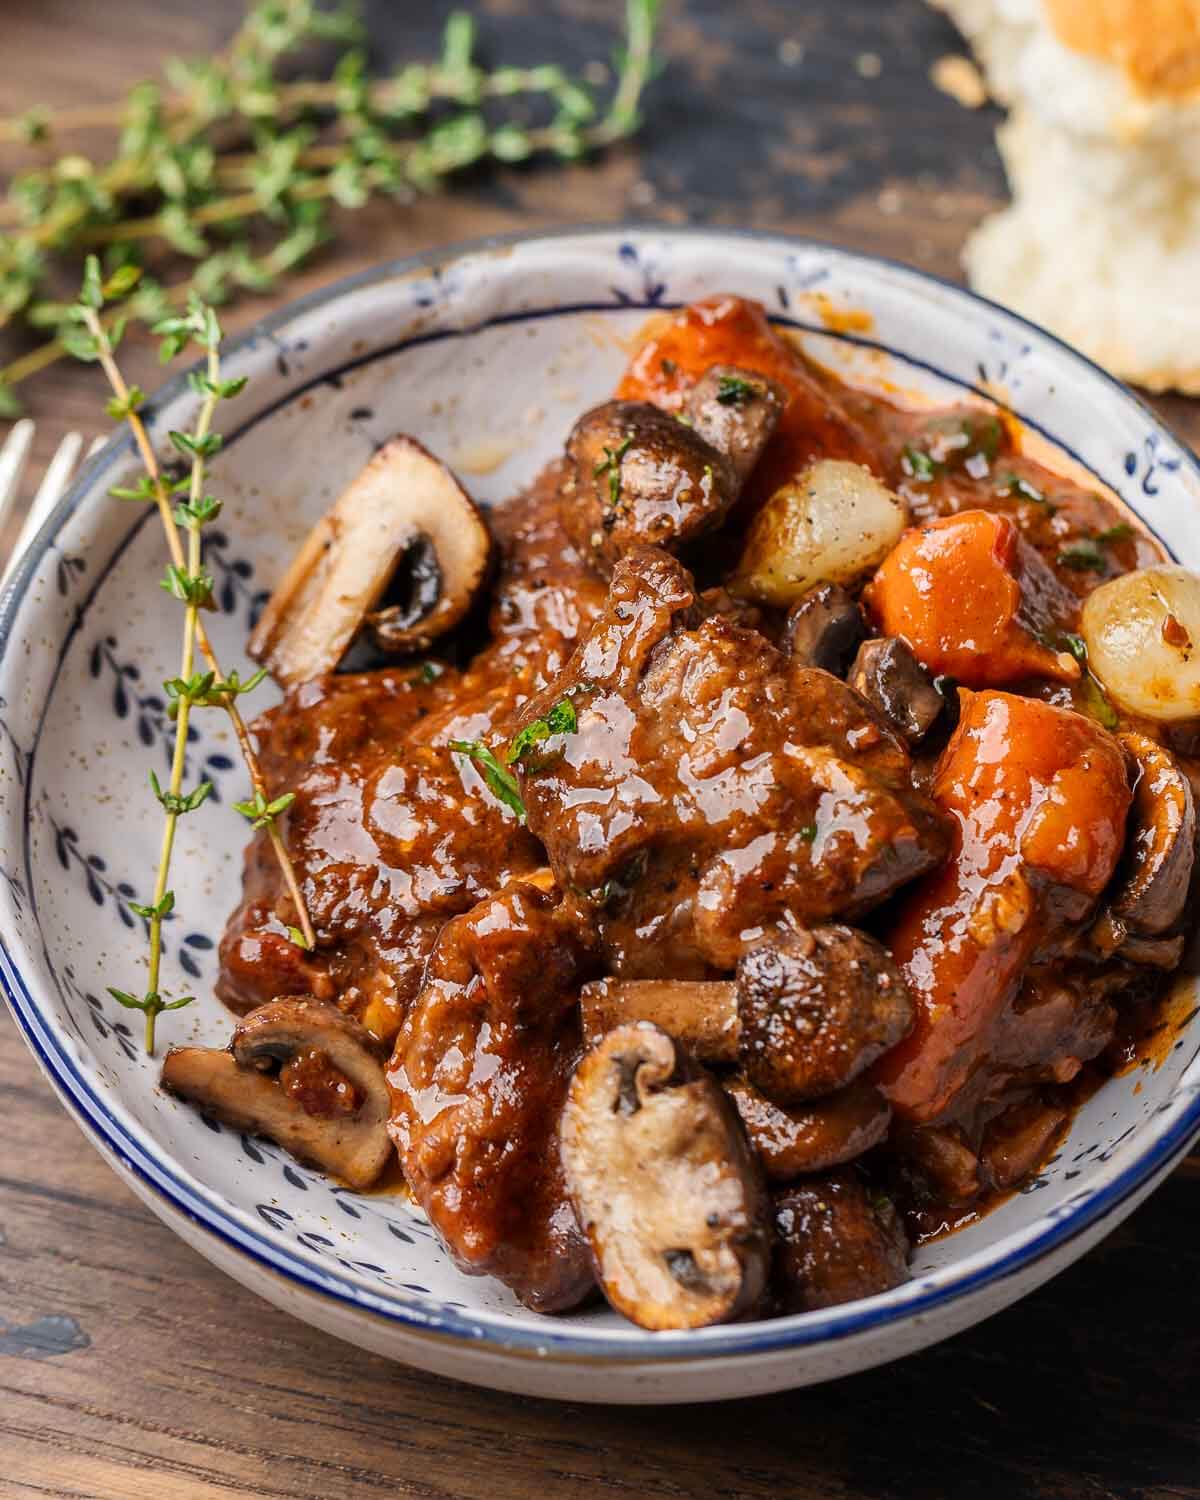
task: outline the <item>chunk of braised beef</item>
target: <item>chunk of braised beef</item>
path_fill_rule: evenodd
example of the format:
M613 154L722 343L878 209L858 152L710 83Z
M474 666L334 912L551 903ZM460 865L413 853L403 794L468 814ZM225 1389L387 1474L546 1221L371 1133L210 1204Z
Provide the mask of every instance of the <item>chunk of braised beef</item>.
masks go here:
M777 426L789 396L780 386L763 375L731 365L713 365L700 379L688 395L685 411L695 431L730 460L739 490L754 469L762 452Z
M541 850L507 809L479 794L483 783L473 766L448 753L449 740L503 734L523 695L521 679L512 673L482 681L447 669L438 676L411 669L324 677L290 690L281 704L254 723L267 786L294 791L295 799L279 823L319 941L308 954L287 936L297 917L265 829L256 833L246 850L243 899L221 938L219 997L240 1012L282 995L307 994L335 1001L389 1045L419 984L425 959L445 922L502 884L543 864Z
M566 697L574 707L575 727L554 757L522 759L519 771L530 831L542 840L561 888L596 895L598 927L611 971L625 977L705 978L706 966L726 971L786 912L804 923L864 912L940 861L947 846L947 829L926 797L913 789L911 763L902 744L858 695L827 673L792 665L761 635L717 616L689 628L693 583L683 566L656 549L640 549L617 565L607 605L562 674L523 713L529 723ZM605 893L611 880L621 881L621 895L610 903Z
M516 883L446 924L429 958L424 983L399 1034L387 1075L393 1109L389 1126L410 1189L462 1271L498 1276L532 1309L561 1311L579 1303L593 1286L589 1254L568 1200L556 1142L566 1087L581 1050L576 994L589 966L588 937L568 909L531 885Z
M773 1277L775 1294L784 1312L796 1313L834 1306L891 1290L908 1280L909 1244L899 1217L889 1198L871 1192L860 1177L851 1169L812 1178L792 1185L774 1197L774 1220L778 1238Z
M857 603L840 584L824 583L808 591L789 610L783 637L784 648L796 664L823 670L844 678L867 632L866 622Z
M984 1185L978 1153L968 1144L964 1129L958 1125L901 1127L893 1129L892 1142L901 1163L901 1176L907 1180L907 1196L918 1209L936 1204L945 1205L965 1204L977 1197Z
M866 640L859 649L848 677L849 684L878 709L896 731L911 745L918 745L936 724L945 706L944 699L924 668L904 641L897 637Z
M1009 1188L1030 1176L1048 1156L1068 1117L1067 1110L1060 1104L1046 1103L1035 1096L1022 1102L991 1123L985 1132L980 1153L981 1162L990 1186L1001 1190Z
M688 425L650 403L609 402L586 413L574 426L567 443L568 470L561 493L561 514L567 531L578 550L601 572L608 575L621 557L638 545L651 544L674 552L718 525L736 498L740 485L732 462Z

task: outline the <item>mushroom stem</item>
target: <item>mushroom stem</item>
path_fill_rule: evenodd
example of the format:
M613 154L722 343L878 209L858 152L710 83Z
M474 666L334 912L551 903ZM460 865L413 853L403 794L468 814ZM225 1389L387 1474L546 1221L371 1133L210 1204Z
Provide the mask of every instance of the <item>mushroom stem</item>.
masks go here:
M626 980L607 978L584 985L580 997L584 1034L588 1044L594 1044L615 1027L642 1021L652 1023L685 1043L691 1052L703 1062L736 1062L739 1030L736 984L728 981Z

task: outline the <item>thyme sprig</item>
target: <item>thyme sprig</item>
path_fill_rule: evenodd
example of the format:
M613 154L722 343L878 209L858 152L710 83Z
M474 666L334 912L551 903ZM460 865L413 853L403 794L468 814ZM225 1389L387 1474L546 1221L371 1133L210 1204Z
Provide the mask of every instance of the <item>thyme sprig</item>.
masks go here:
M602 458L595 463L593 470L593 478L599 478L607 474L608 497L610 506L615 507L619 504L621 489L621 466L625 456L634 441L634 434L630 431L616 447L606 445L602 446Z
M602 112L589 88L556 65L484 68L475 60L475 22L463 12L450 16L437 61L406 64L388 76L371 76L353 6L316 0L256 0L230 46L220 56L167 63L164 84L140 83L121 105L100 109L39 110L0 122L0 138L40 148L75 129L111 127L120 131L110 158L94 161L74 150L14 178L0 207L0 325L18 316L48 339L0 370L0 417L19 413L16 386L71 351L73 311L49 295L57 263L91 249L103 250L109 275L129 262L146 272L126 314L152 323L184 308L192 291L210 305L271 290L332 237L334 208L355 210L382 196L403 202L437 189L450 175L483 162L517 163L542 154L573 161L638 129L640 99L654 69L653 42L660 0L626 0L626 44L616 61L615 86ZM284 77L314 45L333 43L340 53L331 69L317 77ZM162 278L180 258L193 263L185 278L167 285Z
M168 880L179 820L204 805L213 788L206 780L186 792L183 785L190 718L194 708L221 707L228 715L252 781L253 826L266 828L300 924L293 939L307 949L315 944L315 936L295 872L274 820L292 801L291 793L269 798L249 734L236 701L264 678L261 671L242 681L235 672L224 675L202 622L200 612L211 605L212 579L203 565L202 531L221 511L220 501L205 492L207 465L222 444L212 425L217 404L239 393L245 381L222 378L220 359L221 328L213 310L193 294L184 315L160 321L155 327L166 360L193 342L205 352L204 369L189 378L201 400L194 429L169 433L173 447L190 460L187 479L171 483L164 474L140 413L146 397L139 387L127 385L115 358L125 319L101 316L106 303L117 302L135 288L138 271L125 265L105 281L96 256L88 256L79 300L73 306L66 340L74 357L99 363L113 392L107 408L112 417L129 425L146 473L137 486L116 488L116 496L157 506L171 558L161 586L185 605L180 674L164 683L169 713L175 724L171 769L165 789L152 771L150 785L165 815L152 900L132 907L149 925L148 985L141 996L112 987L109 992L121 1005L144 1012L146 1052L154 1054L157 1015L190 1004L192 996L167 1001L161 989L162 927L176 905ZM203 656L208 670L198 669L197 656ZM186 496L172 508L173 494Z
M516 776L483 741L478 739L469 741L456 739L449 742L449 749L455 753L466 757L476 764L488 788L499 801L515 813L519 822L525 823L527 810L520 791L520 786Z
M482 740L450 740L449 750L471 760L477 767L485 783L496 798L514 812L521 823L526 822L527 812L517 777L510 767L524 763L537 746L554 736L572 734L578 729L577 712L569 694L553 705L545 717L533 720L518 732L499 756Z

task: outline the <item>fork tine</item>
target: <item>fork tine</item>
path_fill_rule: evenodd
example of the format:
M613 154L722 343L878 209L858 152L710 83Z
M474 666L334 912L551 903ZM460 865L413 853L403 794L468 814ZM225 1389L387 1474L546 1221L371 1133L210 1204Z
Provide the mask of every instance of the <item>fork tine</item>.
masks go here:
M15 424L0 450L0 529L6 524L13 510L19 486L33 440L35 427L32 420L25 418Z
M23 524L0 584L6 584L23 554L69 484L83 443L82 435L74 431L63 438L48 467Z

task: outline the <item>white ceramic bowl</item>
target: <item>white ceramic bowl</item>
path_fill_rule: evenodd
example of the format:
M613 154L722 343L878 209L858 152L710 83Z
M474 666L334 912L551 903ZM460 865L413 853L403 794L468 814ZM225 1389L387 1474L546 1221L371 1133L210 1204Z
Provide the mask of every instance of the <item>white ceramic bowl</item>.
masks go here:
M89 1138L152 1209L209 1259L280 1307L360 1346L466 1381L570 1400L667 1402L740 1396L812 1383L903 1355L987 1316L1047 1279L1111 1230L1169 1170L1200 1128L1200 1030L1186 1002L1162 1064L1111 1081L1081 1112L1065 1145L1045 1172L980 1224L920 1250L908 1285L876 1298L818 1313L677 1334L647 1334L598 1309L560 1319L528 1314L497 1283L460 1276L423 1222L400 1199L342 1192L273 1147L212 1126L156 1089L158 1065L141 1055L128 1016L106 996L109 983L137 990L145 934L128 901L147 898L159 828L146 767L166 765L168 734L159 683L177 671L178 607L157 588L164 548L154 516L106 497L137 468L129 439L117 436L93 462L44 528L0 611L0 972L28 1046ZM227 372L249 375L247 390L221 412L227 437L212 483L228 504L208 547L223 612L212 627L226 663L240 663L249 624L297 540L383 437L408 430L462 469L478 495L502 501L556 452L577 412L609 393L646 312L725 289L757 297L821 359L858 380L944 400L998 389L1032 434L1121 494L1183 562L1200 567L1200 468L1131 394L1055 340L1002 310L911 270L815 244L726 233L607 229L468 247L381 268L314 296L265 322L228 351ZM214 780L221 803L184 822L174 878L180 915L167 926L168 980L195 989L200 1003L161 1022L164 1039L224 1043L231 1019L211 996L217 936L237 897L245 826L228 805L244 794L244 778L218 715L201 715L190 768ZM195 398L178 378L150 404L153 436L188 426Z

